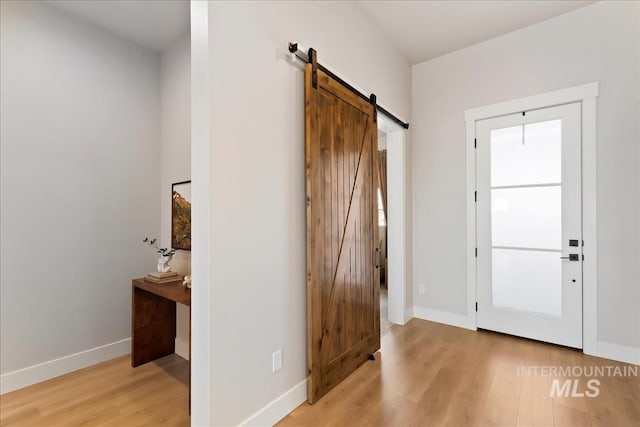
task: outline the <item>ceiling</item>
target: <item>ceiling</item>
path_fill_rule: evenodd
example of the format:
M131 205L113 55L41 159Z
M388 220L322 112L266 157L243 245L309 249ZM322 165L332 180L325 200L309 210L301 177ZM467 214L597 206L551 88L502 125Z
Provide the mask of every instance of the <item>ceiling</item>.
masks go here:
M482 0L458 0L444 1L440 0L420 1L358 1L359 5L405 55L412 65L442 55L551 18L593 3L595 1L567 0Z
M125 38L156 51L161 51L175 40L189 31L190 8L189 0L164 0L160 1L140 0L129 0L125 1L103 0L80 1L76 0L50 0L46 3L51 4Z
M412 1L400 0L394 1L362 0L357 2L364 11L408 59L412 65L536 23L593 3L589 0L435 0ZM159 51L189 30L189 0L128 0L124 1L104 0L48 0L49 3L148 48Z

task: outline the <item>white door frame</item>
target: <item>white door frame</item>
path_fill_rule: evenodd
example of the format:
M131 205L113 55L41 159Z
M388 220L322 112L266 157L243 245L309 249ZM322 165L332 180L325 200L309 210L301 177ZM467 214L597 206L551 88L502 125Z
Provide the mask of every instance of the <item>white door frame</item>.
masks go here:
M581 102L582 136L582 204L584 253L583 272L583 353L596 355L597 331L597 284L596 173L596 99L599 93L598 81L590 83L518 99L471 109L465 111L466 133L466 193L467 201L466 208L467 230L467 313L469 324L477 327L476 308L477 265L476 260L476 207L475 203L476 179L475 145L476 133L476 121L490 118L577 102Z
M209 58L209 9L208 2L193 0L190 4L191 18L191 157L192 203L195 208L192 212L192 237L191 270L193 281L198 284L192 288L191 321L191 424L195 426L207 426L212 424L210 406L211 377L210 372L211 354L210 293L210 213L211 193L209 148L210 144L210 99L209 80L211 73Z
M407 194L406 185L406 130L382 114L378 114L378 128L386 133L387 137L387 232L388 268L388 318L391 323L403 325L410 319L406 317L406 280L407 276L406 245L407 240L406 209Z

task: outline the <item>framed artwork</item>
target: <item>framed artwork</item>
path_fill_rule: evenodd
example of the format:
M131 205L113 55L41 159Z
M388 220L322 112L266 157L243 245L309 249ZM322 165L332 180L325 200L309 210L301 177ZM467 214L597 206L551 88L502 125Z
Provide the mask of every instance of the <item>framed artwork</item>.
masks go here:
M172 219L171 242L171 247L175 249L191 250L191 181L185 181L172 184Z

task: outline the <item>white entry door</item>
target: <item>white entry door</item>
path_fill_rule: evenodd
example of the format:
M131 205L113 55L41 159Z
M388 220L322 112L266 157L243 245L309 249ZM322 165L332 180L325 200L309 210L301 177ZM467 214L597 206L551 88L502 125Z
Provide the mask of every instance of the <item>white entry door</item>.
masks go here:
M476 122L477 218L477 247L478 289L477 326L481 328L582 349L582 259L581 188L581 105L576 103L483 120Z

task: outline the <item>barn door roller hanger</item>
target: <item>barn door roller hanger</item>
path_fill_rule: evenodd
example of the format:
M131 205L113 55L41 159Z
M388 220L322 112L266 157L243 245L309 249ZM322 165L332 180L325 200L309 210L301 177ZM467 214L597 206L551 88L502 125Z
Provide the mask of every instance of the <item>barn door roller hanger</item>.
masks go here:
M311 47L306 52L300 50L297 42L290 42L288 49L296 57L301 60L312 65L312 84L313 88L317 88L317 70L319 69L343 85L349 90L358 96L370 102L374 107L374 112L378 111L380 112L405 129L409 129L409 123L404 122L396 116L378 104L376 96L373 94L367 96L352 86L327 68L318 63L317 58L317 51ZM375 116L374 121L377 119Z

